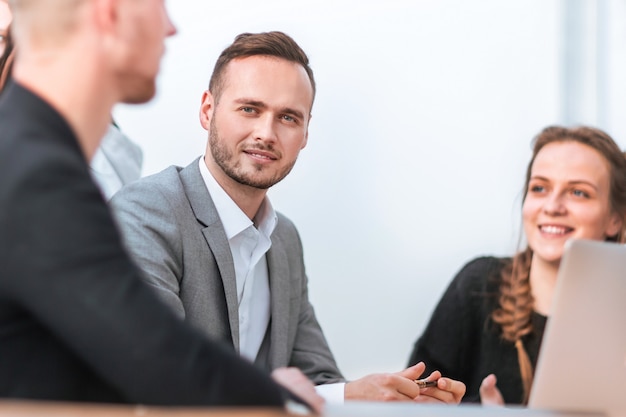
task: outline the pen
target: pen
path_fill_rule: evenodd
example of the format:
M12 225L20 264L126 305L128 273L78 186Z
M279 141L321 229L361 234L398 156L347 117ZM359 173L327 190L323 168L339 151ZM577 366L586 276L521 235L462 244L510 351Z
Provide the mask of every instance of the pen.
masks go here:
M423 379L417 379L413 381L421 388L434 387L438 386L437 385L437 380L430 381Z

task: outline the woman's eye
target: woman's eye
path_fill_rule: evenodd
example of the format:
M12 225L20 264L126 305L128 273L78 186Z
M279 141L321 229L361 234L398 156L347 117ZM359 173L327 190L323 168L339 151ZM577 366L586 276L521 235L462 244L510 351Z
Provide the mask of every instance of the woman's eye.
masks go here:
M542 186L538 185L534 185L530 187L530 191L533 192L542 192L546 189Z

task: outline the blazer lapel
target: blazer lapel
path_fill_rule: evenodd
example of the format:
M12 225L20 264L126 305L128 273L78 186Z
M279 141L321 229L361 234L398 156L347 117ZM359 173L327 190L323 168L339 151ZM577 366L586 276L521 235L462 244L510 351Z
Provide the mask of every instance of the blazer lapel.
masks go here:
M285 245L279 237L273 234L272 239L272 245L267 254L268 270L271 298L271 316L270 353L269 358L271 369L281 366L285 366L289 364L288 350L289 330L290 304L290 276L285 249Z
M238 304L234 264L228 241L222 224L210 195L199 170L199 157L195 161L181 171L180 176L191 207L198 221L206 227L202 231L210 250L217 264L222 280L226 300L228 317L231 331L231 335L235 349L239 354L239 331Z

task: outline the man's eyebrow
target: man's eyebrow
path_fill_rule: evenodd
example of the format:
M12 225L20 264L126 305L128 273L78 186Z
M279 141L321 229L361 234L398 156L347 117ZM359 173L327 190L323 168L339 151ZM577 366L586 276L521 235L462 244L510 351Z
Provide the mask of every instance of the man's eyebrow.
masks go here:
M288 114L300 119L304 119L304 114L301 112L297 110L290 108L283 108L282 110L281 108L281 113L286 114Z
M269 106L264 102L255 99L245 98L241 98L234 100L235 103L244 105L248 105L260 108L267 109ZM283 114L288 114L296 117L297 118L303 119L304 115L302 112L292 108L284 107L278 111Z
M267 107L267 105L263 102L255 99L242 97L244 98L235 99L234 102L240 104L247 104L256 106L261 107Z

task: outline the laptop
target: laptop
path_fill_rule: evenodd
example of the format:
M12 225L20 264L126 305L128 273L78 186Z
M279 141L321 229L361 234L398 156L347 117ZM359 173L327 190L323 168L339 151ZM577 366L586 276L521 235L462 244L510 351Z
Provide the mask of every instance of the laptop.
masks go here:
M529 400L529 408L575 412L601 412L611 416L626 416L626 246L614 243L582 240L573 240L567 242L559 270L550 317L546 325Z

